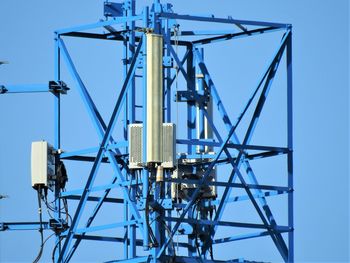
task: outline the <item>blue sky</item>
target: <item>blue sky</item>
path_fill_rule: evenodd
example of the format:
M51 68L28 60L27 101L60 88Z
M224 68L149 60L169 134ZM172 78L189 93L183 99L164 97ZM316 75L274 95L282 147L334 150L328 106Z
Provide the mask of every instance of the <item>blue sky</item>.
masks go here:
M330 1L274 0L220 1L168 1L174 4L174 11L183 14L214 14L218 17L232 16L241 19L293 23L294 103L295 193L295 257L297 262L349 262L349 77L349 5L347 0ZM53 30L98 21L102 16L102 1L65 0L59 1L21 1L1 0L0 5L0 60L8 60L11 64L0 66L0 84L45 83L53 78ZM37 205L35 192L30 188L30 141L45 139L53 141L53 102L51 94L27 94L23 95L0 95L1 124L0 129L0 194L10 195L8 199L0 200L0 221L37 221ZM261 43L252 40L230 45L217 46L221 52L215 51L215 46L206 53L211 71L224 98L229 105L231 90L226 84L231 83L247 87L254 85L258 71L271 55L275 38L271 37L264 38ZM79 42L69 41L68 45L73 57L80 61L77 65L92 89L98 105L106 117L109 113L114 100L106 101L102 94L114 91L108 84L120 81L122 74L118 69L122 49L100 42ZM83 108L74 102L77 98L72 90L72 97L65 97L63 113L67 118L62 127L65 145L73 149L96 140L90 125L80 125L88 121ZM0 262L29 262L35 257L39 247L39 236L37 232L0 232ZM82 247L75 261L97 261L99 255L90 252L91 246ZM274 250L265 250L264 243L260 248L254 247L257 254L271 260L279 260ZM260 138L279 141L278 131L267 130L262 127ZM52 241L49 241L44 254L45 261L50 261ZM277 118L280 107L270 105L269 111ZM111 244L101 249L112 260ZM70 174L83 174L88 168L71 169ZM243 253L250 254L249 243L243 245ZM277 100L284 94L277 92L270 94ZM139 7L152 1L137 1ZM266 118L267 123L278 125L272 119ZM232 53L226 56L224 52L232 49ZM257 58L259 64L253 64L253 58ZM99 86L106 86L101 94ZM97 44L101 53L95 52ZM74 84L69 77L65 81Z

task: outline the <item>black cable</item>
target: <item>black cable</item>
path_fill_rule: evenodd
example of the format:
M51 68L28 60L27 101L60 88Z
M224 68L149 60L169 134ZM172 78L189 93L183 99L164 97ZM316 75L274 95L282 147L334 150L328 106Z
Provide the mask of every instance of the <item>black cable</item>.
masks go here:
M132 199L130 194L132 189L132 183L133 177L131 174L130 176L129 180L130 178L130 183L128 189L128 196L131 202L136 202L136 198L134 199Z
M72 222L72 218L68 211L68 204L67 199L63 198L62 203L63 201L63 208L60 209L60 212L66 215L66 220L67 224L69 222L68 219ZM53 207L48 204L55 202L54 201L58 199L57 198L53 201L49 202L48 203L47 196L43 196L42 199L43 200L45 204L48 209L49 210L53 212L57 212L57 210ZM50 213L48 210L49 217L54 218Z
M135 197L138 201L140 198L140 196L138 192L139 177L139 175L136 171L136 177L135 175L136 179L135 193Z
M210 240L210 254L211 260L213 260L214 262L213 249L212 240ZM209 227L209 237L212 238L211 235L212 231L213 233L214 228L211 224ZM209 213L210 213L210 221L214 220L213 219L213 209L211 209ZM214 209L216 210L216 208L214 205Z
M68 177L66 169L64 163L61 161L59 161L57 169L57 174L56 183L58 188L63 189L64 189L66 184L68 180Z
M39 252L37 256L34 260L33 263L38 263L42 255L44 244L43 229L42 214L41 197L42 194L41 193L42 190L40 185L39 185L37 190L38 198L38 203L39 209L38 207L39 217L40 226L39 231L41 240L41 244Z
M64 237L60 237L58 242L56 243L52 252L52 262L55 263L56 263L55 260L55 253L58 246Z
M195 242L196 248L198 255L200 258L200 259L202 258L199 246L198 237L198 224L195 224L194 227ZM196 218L195 216L196 222L198 221L199 211L200 210L196 209ZM199 207L198 206L198 200L195 204L195 208Z
M152 243L154 246L158 246L160 244L157 241L150 224L149 219L149 203L150 193L152 186L152 184L149 184L149 187L147 192L145 208L146 224L149 230L149 235L152 241Z
M67 224L70 216L68 210L68 204L66 199L65 198L61 201L63 201L63 204L65 212L66 218L66 219Z
M211 260L214 261L213 252L213 247L214 246L210 245L210 249L209 249Z
M173 253L173 259L175 263L176 253L175 246L173 241L173 237L172 236L171 241ZM162 220L162 222L165 228L168 233L169 236L171 236L171 232L169 228L164 220Z
M54 203L58 198L57 198L54 200L50 202L48 202L46 195L44 199L44 196L43 199L45 202L45 204L48 208L49 209L54 212L58 211L52 206L50 204ZM64 212L63 213L64 207L63 206L60 210L63 214Z

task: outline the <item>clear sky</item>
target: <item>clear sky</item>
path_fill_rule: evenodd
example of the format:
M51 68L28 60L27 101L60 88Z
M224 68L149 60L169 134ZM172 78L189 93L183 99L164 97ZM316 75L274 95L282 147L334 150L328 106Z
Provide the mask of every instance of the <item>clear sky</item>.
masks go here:
M347 0L289 0L281 1L273 0L261 1L257 0L187 1L168 1L174 4L174 11L183 14L214 14L218 17L232 16L238 19L293 23L294 103L295 192L295 257L297 262L349 262L349 65L349 4ZM53 78L53 32L57 29L98 21L102 16L102 0L20 1L0 0L0 60L8 60L10 64L0 66L0 84L46 83ZM9 195L8 199L0 199L0 221L37 221L37 207L36 194L30 185L30 145L32 141L43 139L53 142L53 100L50 94L27 94L23 95L0 95L0 194ZM241 53L235 50L236 45L222 46L222 50L208 52L211 69L225 100L230 103L229 97L232 93L227 82L251 87L256 81L255 71L261 64L253 65L252 56L266 62L274 47L269 45L274 38L266 38L261 47L254 41L237 43L237 49L247 43L248 47ZM103 114L108 116L113 101L104 101L104 92L112 92L112 86L102 90L101 86L120 81L122 73L116 64L120 62L121 49L95 41L81 43L72 41L68 42L73 58L81 59L76 66L85 74L83 78L94 88L92 92ZM31 262L39 249L39 234L35 231L21 232L0 232L0 262ZM81 124L88 121L82 106L75 103L68 95L65 99L63 113L68 119L62 127L66 145L73 149L84 144L92 135L91 126ZM113 259L110 243L102 251L100 255L92 251L90 246L82 247L75 261L97 261L102 253L109 259ZM271 260L279 260L274 250L266 250L254 246L255 252ZM44 261L50 261L52 243L50 239L43 256ZM262 136L268 139L278 138L278 132L266 131ZM88 169L70 170L71 174L85 174ZM277 116L280 108L271 106L270 110ZM98 45L102 46L99 53L89 52ZM251 248L243 246L242 254L248 254ZM237 73L241 69L251 69L252 73ZM139 7L152 1L136 1ZM65 82L74 84L68 76ZM221 64L214 65L215 59L219 60ZM230 47L233 53L226 55ZM115 251L121 251L119 245Z

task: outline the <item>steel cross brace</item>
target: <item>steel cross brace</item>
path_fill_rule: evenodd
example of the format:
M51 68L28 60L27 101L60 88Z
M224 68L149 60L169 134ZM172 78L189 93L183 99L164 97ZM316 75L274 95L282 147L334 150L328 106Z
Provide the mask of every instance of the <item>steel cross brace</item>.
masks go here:
M206 74L204 75L210 79L206 81L208 86L212 87L212 91L216 96L213 97L218 99L217 100L217 104L219 108L220 113L222 113L224 122L226 123L226 127L231 128L232 126L231 121L230 121L222 103L217 92L215 87L205 66L203 61L200 59L202 67L202 71ZM272 61L269 65L258 86L256 90L253 94L248 102L250 104L252 101L259 88L263 82L263 81L266 77L271 67L272 62L276 59L277 54L279 54L280 50L279 48L279 50ZM245 166L247 167L248 173L252 178L253 183L257 183L257 182L254 175L252 170L247 161L245 159ZM176 54L172 48L171 45L169 45L172 52L171 52L176 62L179 63L179 59L177 58ZM183 65L179 65L180 69L182 68L184 70L180 70L186 79L188 79L187 75L185 71L182 66ZM211 126L215 132L216 129L213 123L208 116L206 116L208 121L210 122ZM238 145L242 145L240 144L239 143L238 138L234 133L233 136ZM200 57L197 48L195 52L197 56L199 59ZM272 218L272 222L274 220L273 219L272 215L269 215L268 218ZM246 144L244 148L248 148L248 144L247 146ZM284 42L284 40L281 45L282 47ZM217 130L215 134L218 134ZM263 204L264 206L267 204Z
M86 228L90 227L98 212L102 206L103 202L105 202L106 199L108 195L112 188L108 188L104 193L103 196L98 199L98 203L96 205L92 214L89 218L85 226ZM67 256L67 260L65 261L69 262L75 251L78 247L81 241L83 236L85 236L85 232L78 237L72 247ZM111 183L114 184L117 180L117 174L113 179Z
M162 247L159 252L157 258L161 256L165 249L169 244L172 238L176 232L179 226L181 221L184 220L185 216L189 210L195 202L195 199L199 196L200 192L201 186L205 184L208 178L211 171L220 157L222 153L225 149L226 145L229 141L240 120L241 119L239 119L236 124L230 130L229 134L226 139L224 143L222 144L218 153L215 158L215 160L211 163L203 176L203 178L199 181L198 186L194 192L193 193L191 199L187 204L179 218L179 220L175 225L172 231L167 240ZM246 191L248 192L249 190L245 184L244 183ZM230 156L229 152L227 150L226 155ZM223 141L222 140L219 135L219 141ZM240 173L238 169L238 172L236 167L235 167L238 174ZM244 181L242 177L242 179L242 184ZM213 128L216 130L214 125ZM243 117L242 115L241 118Z
M261 86L263 80L266 77L267 73L274 75L275 69L271 72L272 65L276 65L280 58L284 49L286 40L288 34L286 34L283 39L279 49L278 49L277 53L274 57L272 64L268 68L268 69L259 83L258 88ZM216 218L221 218L223 208L226 204L225 199L229 194L232 188L227 187L223 195L225 197L221 199L221 202L217 211ZM271 212L266 202L265 198L259 198L259 199L263 206L268 219L272 225L276 224ZM243 160L246 167L250 180L257 184L257 181L247 160ZM201 69L204 75L209 76L208 72L205 67L203 62L202 65L200 64ZM282 256L286 261L286 246L282 245ZM231 124L226 113L223 118L227 121L228 120L227 124ZM215 90L215 87L211 79L206 83L211 85ZM280 243L285 244L283 239L280 235L277 237L280 241ZM272 77L271 75L269 81L270 83L265 86L267 90L271 83ZM261 109L263 104L264 100L260 101L261 106L258 105ZM235 135L234 138L237 142L239 140ZM256 122L252 126L252 130L254 129ZM206 249L208 245L206 243L204 247ZM197 52L197 57L200 58L199 54ZM250 103L253 97L247 102ZM231 174L230 179L234 179ZM251 137L252 132L250 132ZM249 141L249 137L247 141ZM215 229L214 232L215 234Z
M231 165L232 163L234 169L230 176L229 182L230 182L236 177L236 173L237 175L241 181L243 186L247 192L249 198L253 204L262 220L264 223L264 227L268 229L268 233L270 234L276 245L279 248L280 245L276 239L273 235L273 234L277 233L271 225L269 225L262 213L260 209L255 200L255 196L251 194L249 185L246 184L240 172L238 167L242 161L243 153L243 151L240 151L240 153L236 159L235 162L232 158L226 147L224 150L226 154L229 157L230 161ZM222 199L219 206L219 209L222 208L220 205L225 204L226 204L227 200L226 199L225 193L229 187L227 185ZM247 108L246 108L241 116L239 120L241 120L243 116L244 113L246 112ZM218 218L218 212L213 222L217 222L215 219ZM215 129L215 131L217 136L220 136L217 132ZM221 224L214 224L216 227ZM207 241L205 245L209 246ZM235 125L236 128L239 122ZM206 116L208 119L208 116L206 112ZM215 233L215 229L213 232Z
M231 122L218 94L214 84L205 66L203 61L198 65L202 68L201 69L205 74L205 80L208 86L210 85L214 99L215 99L220 113L221 113L223 121L224 121L228 130L229 131L232 126ZM271 66L273 62L276 58L279 53L277 50L276 54L267 68L259 83L257 88L254 92L250 99L249 98L248 104L250 104L254 97L258 89L262 84L267 75L270 70ZM238 140L238 137L234 134L233 133L233 137L235 141L236 141L238 145L241 145ZM248 145L247 144L244 148L248 147Z
M91 98L79 75L76 70L63 41L60 39L58 39L59 45L63 52L65 58L66 58L69 70L70 70L71 74L75 79L77 83L79 88L78 90L80 94L90 116L101 141L103 138L103 134L106 129L106 126L103 120ZM108 195L111 189L112 188L108 188L100 198L92 214L89 218L86 224L86 229L90 226L101 207L105 199ZM110 159L113 157L114 161L112 164L117 173L109 184L114 184L117 180L119 171L114 157L109 150L110 147L107 147L107 154L110 155ZM68 262L79 245L82 240L78 238L75 242L67 257ZM127 170L128 169L125 163L122 163L123 168ZM120 153L120 152L115 146L116 153ZM111 136L111 143L115 144ZM121 158L118 162L124 162ZM83 232L82 236L86 234Z
M106 130L106 126L104 122L92 100L88 92L78 74L71 59L65 46L63 41L59 38L59 43L68 63L68 67L72 75L77 82L79 88L78 90L86 107L96 129L101 140L102 140L103 136L103 130ZM101 198L99 203L97 204L93 214L88 220L87 227L91 224L98 211L101 206L104 199L109 193L110 189L109 188ZM124 162L123 165L123 169L129 170ZM116 146L119 144L113 143L113 139L111 137L111 143ZM116 181L115 177L110 184L112 184ZM118 149L114 147L117 151L117 153L120 153ZM77 239L76 244L80 243ZM123 162L120 158L119 161ZM108 150L111 147L107 147Z
M171 44L170 40L167 38L165 38L167 46L177 65L178 65L178 69L180 70L184 77L187 83L191 83L190 82L189 78L183 66L183 63L187 60L189 52L188 50L187 53L185 55L183 60L184 62L182 63L178 57L176 53Z
M95 161L87 181L85 189L80 200L75 214L73 220L71 227L68 233L58 260L58 262L63 261L66 255L69 246L75 233L81 215L89 194L89 190L92 186L102 159L103 154L107 154L108 157L119 175L117 180L124 182L125 179L121 172L117 162L114 156L110 151L106 151L105 149L107 145L111 138L111 134L116 123L121 107L121 106L124 101L126 92L129 86L129 82L136 69L136 64L142 45L142 41L140 41L132 61L129 71L122 88L114 109L109 123L105 133L99 150ZM143 227L141 224L140 216L136 207L135 206L131 206L134 217L139 223L139 226L142 231ZM127 189L123 187L124 194L130 203L129 198L127 194ZM63 52L66 56L67 59L67 53Z
M237 166L233 165L236 172L241 181L246 187L245 187L248 194L248 195L256 208L261 218L266 226L268 226L268 224L265 218L261 212L259 207L254 199L254 198L244 180L242 176L237 168ZM213 163L214 163L218 160L218 156L225 150L225 152L230 158L230 154L228 151L225 147L225 146L232 135L236 126L236 125L231 128L229 135L229 136L226 142L220 150L219 155L218 153L217 157ZM183 219L189 208L193 203L193 201L197 196L199 191L195 191L192 199L185 208L180 218ZM159 253L158 255L159 257L164 250L164 246L168 245L173 235L176 231L179 225L180 224L176 224L169 238ZM228 118L227 114L224 114L224 122L227 124L231 124ZM247 136L246 136L248 140L250 137L250 132L251 132L253 128L252 128L248 131ZM282 41L281 49L279 49L278 54L280 54L285 41ZM202 182L205 182L206 177L207 173L203 178ZM212 169L214 165L211 165L208 169L207 171ZM275 241L276 244L279 249L280 244L276 243L279 241ZM268 86L270 85L265 85L266 91ZM262 108L262 107L261 103L258 107ZM221 110L225 113L226 113L224 109ZM242 151L240 151L241 157L242 155ZM269 66L269 71L271 68L271 66ZM253 123L252 127L256 125ZM276 239L271 235L274 240ZM237 158L238 161L241 158ZM242 144L246 144L246 141L245 143ZM272 234L271 231L270 234Z
M230 183L235 180L238 175L242 183L243 188L247 191L249 199L252 201L259 215L264 223L265 228L269 229L269 232L275 243L278 248L280 246L272 235L272 231L270 231L271 227L267 222L260 209L257 205L255 199L255 195L249 194L248 189L250 190L252 188L256 190L256 188L246 184L242 179L243 179L239 171L239 166L244 160L243 156L244 152L243 150L240 150L237 158L233 159L226 146L225 150L224 150L234 168L230 176L229 182L226 186L225 191L219 205L214 221L220 220L220 215L219 211L223 211L223 204L226 205L228 196L226 192L230 189ZM237 123L236 123L235 127L237 127L244 114L247 110L250 104L248 104L240 116ZM213 239L216 229L219 224L214 224L214 228L211 234ZM214 132L219 139L221 140L220 136L217 130L213 127ZM202 252L207 252L203 249L210 245L208 241L204 244ZM209 120L209 117L205 109L202 109L207 119ZM263 197L262 195L258 196L259 199ZM208 121L212 125L212 121ZM279 232L274 231L275 234Z
M209 177L209 175L211 171L214 167L216 163L225 149L226 145L229 141L231 137L233 132L237 126L236 125L231 128L231 129L229 134L224 142L220 148L220 149L214 160L209 166L205 173L204 173L203 177L199 182L197 187L193 193L191 199L187 204L171 232L168 238L162 247L159 251L157 258L160 258L169 244L171 240L175 234L182 221L183 221L187 213L192 206L195 202L196 198L200 195L201 188L207 181ZM245 186L246 190L250 190ZM236 170L237 174L238 173L240 172ZM242 182L243 183L244 179Z
M101 198L101 199L98 205L97 205L93 214L90 218L87 225L89 225L92 221L98 211L98 208L99 210L101 204L102 204L104 198ZM108 192L106 192L104 196L107 196ZM73 247L76 248L76 246ZM77 241L76 244L78 241L77 239ZM125 165L124 166L125 168Z
M67 61L68 67L72 75L77 82L79 88L78 90L86 107L100 138L102 141L103 135L103 130L106 130L106 126L104 122L92 100L88 92L78 74L71 59L65 46L63 41L60 38L58 41ZM111 189L107 189L102 197L101 197L94 210L87 222L86 227L90 226L102 205L103 202L108 195ZM71 250L71 252L67 258L69 259L73 254L73 253L79 244L81 240L77 239ZM117 178L117 175L112 179L111 184L114 184ZM127 169L125 162L123 165L124 169ZM118 169L117 164L113 163L116 169ZM113 143L113 139L111 139L111 143ZM118 149L115 150L119 153ZM108 150L107 153L111 153ZM123 162L121 159L118 160ZM117 170L117 174L119 171Z

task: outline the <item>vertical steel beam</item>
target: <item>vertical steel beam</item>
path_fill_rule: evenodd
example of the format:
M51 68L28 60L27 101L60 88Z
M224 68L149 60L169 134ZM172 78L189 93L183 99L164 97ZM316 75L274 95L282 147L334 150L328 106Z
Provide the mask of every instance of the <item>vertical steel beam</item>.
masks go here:
M204 94L204 84L205 86L203 79L200 75L202 75L200 68L198 66L199 64L197 56L200 56L201 60L199 61L204 61L204 49L202 48L200 49L196 49L196 54L195 58L196 64L195 63L196 79L196 89L199 94ZM197 120L196 118L197 124L197 139L205 139L205 128L204 121L205 123L204 115L202 111L200 106L198 104L197 109ZM197 152L204 152L205 146L201 145L197 146Z
M147 117L147 100L146 96L147 92L147 62L146 64L147 56L147 46L146 33L143 36L143 43L144 43L142 51L143 59L143 89L142 87L143 93L143 117L142 121L143 125L143 139L142 137L143 145L143 163L146 163L147 157L147 152L146 148L147 144L147 125L146 121ZM144 208L143 217L144 228L143 229L143 250L149 250L149 235L148 216L146 206L148 203L149 181L148 174L148 170L143 168L142 173L142 184L143 182L142 191L142 200ZM144 28L148 28L149 22L149 8L146 6L143 11L143 24Z
M54 95L54 149L61 149L61 129L60 125L61 119L61 103L60 92L56 92ZM54 73L55 81L60 81L61 77L60 58L59 35L55 34L55 40L54 63ZM54 209L55 207L54 218L59 222L61 219L61 202L59 197L60 195L60 189L55 183L55 193L54 191L55 198ZM57 248L55 251L55 258L59 258L58 257L61 251L61 238L59 234L56 234L56 240ZM58 163L60 159L57 155L54 162Z
M164 104L166 108L165 121L166 122L170 123L172 120L171 112L172 108L171 109L172 90L171 88L172 84L171 73L171 69L172 68L168 67L164 69L165 80L164 81L165 93ZM164 31L164 35L165 43L166 43L170 43L171 39L171 29L169 23L169 19L165 20ZM166 191L167 188L171 186L171 182L164 182L163 190L166 194L165 198L167 198L171 199L171 191ZM169 58L171 54L169 49L168 44L166 45L165 54ZM166 224L167 230L171 229L171 221L162 223ZM165 178L170 178L171 174L169 170L164 173ZM168 217L172 217L171 216L172 211L170 210L165 211L165 212ZM171 251L170 247L167 252L168 252L169 256L171 253L175 253L175 251ZM164 235L162 239L164 242L166 238L165 233Z
M187 109L187 135L189 140L195 139L196 137L196 107L194 102L188 102ZM195 79L194 58L194 53L192 47L187 47L189 54L187 60L187 90L190 91L195 92ZM196 146L192 145L188 145L188 153L191 154L195 153L196 149L195 150ZM180 66L177 57L177 63L181 71L181 64ZM184 78L186 74L183 73Z
M135 83L135 76L133 76L131 80L131 84L129 97L128 108L129 106L128 113L129 117L128 124L135 123L136 119L136 111L135 102L136 98ZM129 51L128 61L131 61L135 53L135 20L128 23L129 34L128 32L129 38L129 42L128 53ZM128 229L129 239L129 258L133 258L136 257L136 225L129 225ZM130 17L135 15L136 4L136 0L125 0L130 2L129 3L127 14ZM131 189L130 193L132 200L135 200L136 192L135 186L131 186L130 185ZM130 204L128 204L129 208L129 216L130 220L135 219L131 212ZM135 180L135 173L131 171L129 180Z
M292 32L291 30L287 42L287 57L286 55L287 63L287 122L288 150L289 148L287 164L288 174L288 186L290 189L294 189L293 174L293 83L292 60ZM288 225L293 230L288 233L288 242L289 246L288 255L288 262L294 262L294 208L293 191L288 193Z
M128 140L128 127L130 115L130 110L131 108L129 104L132 103L132 88L131 86L126 94L126 100L124 106L124 125L123 133L125 142ZM128 28L128 24L126 21L123 25L125 31L124 35L123 44L123 59L122 57L123 65L123 81L125 81L128 71L128 62L129 64L128 49L129 33L127 32ZM124 228L124 239L123 246L124 260L129 258L128 252L129 236L129 232L130 226L126 225ZM125 222L129 221L128 203L125 198L123 201L123 217ZM129 2L128 0L125 0L123 6L123 15L124 17L128 16ZM130 176L124 169L123 173L126 179L127 180L131 180ZM127 154L128 152L128 148L126 148L124 153Z

